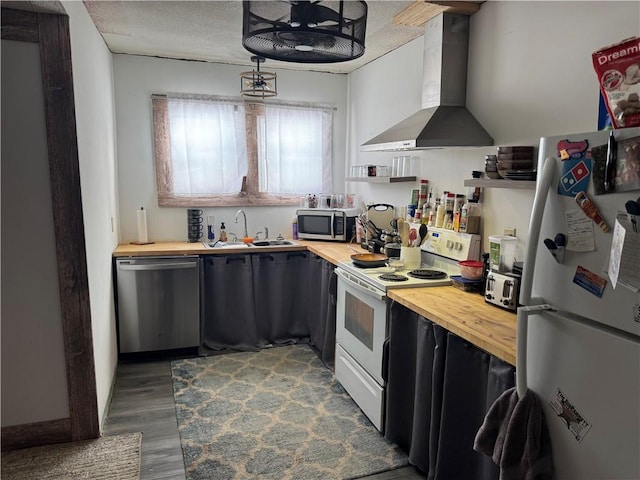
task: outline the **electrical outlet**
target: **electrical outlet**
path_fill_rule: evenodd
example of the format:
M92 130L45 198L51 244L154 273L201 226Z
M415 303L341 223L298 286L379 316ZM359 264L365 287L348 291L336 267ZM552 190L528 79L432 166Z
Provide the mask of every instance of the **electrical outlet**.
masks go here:
M516 228L514 227L505 227L502 234L515 237L516 235Z

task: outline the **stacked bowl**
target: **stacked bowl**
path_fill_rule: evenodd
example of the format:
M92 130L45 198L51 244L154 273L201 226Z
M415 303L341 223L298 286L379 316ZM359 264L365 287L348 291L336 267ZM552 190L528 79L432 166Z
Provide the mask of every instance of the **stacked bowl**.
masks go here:
M498 148L496 168L500 177L510 179L535 180L534 157L534 147L530 146L506 146Z

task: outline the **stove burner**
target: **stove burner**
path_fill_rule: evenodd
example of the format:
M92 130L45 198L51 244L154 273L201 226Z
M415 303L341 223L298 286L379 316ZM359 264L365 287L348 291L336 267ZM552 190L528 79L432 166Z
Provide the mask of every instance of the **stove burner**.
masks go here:
M439 270L425 269L419 269L408 272L409 276L416 278L428 280L437 280L446 278L447 274L444 272Z
M400 282L409 280L406 276L397 274L393 274L389 273L390 274L380 274L378 278L382 280L396 282Z

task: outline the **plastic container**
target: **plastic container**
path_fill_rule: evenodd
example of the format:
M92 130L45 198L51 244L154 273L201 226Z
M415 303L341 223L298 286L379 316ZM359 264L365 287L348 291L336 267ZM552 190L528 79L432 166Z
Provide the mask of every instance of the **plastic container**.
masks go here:
M468 280L481 280L483 273L483 267L484 265L482 261L469 260L457 262L460 270L461 277Z
M512 236L504 235L494 235L489 237L490 249L490 268L492 271L503 272L511 272L514 264L515 258L517 238Z

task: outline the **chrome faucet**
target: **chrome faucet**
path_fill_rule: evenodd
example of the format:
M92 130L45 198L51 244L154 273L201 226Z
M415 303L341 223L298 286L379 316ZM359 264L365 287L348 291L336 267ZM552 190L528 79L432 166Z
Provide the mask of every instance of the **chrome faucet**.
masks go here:
M246 238L248 237L248 233L246 216L245 212L241 209L237 211L235 217L235 222L237 225L238 221L238 217L242 212L242 214L244 218L244 238Z

